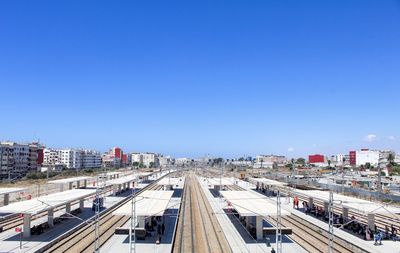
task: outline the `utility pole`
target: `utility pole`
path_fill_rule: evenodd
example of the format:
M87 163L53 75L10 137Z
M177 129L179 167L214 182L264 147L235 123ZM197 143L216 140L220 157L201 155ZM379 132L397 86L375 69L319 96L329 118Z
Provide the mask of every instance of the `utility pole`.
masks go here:
M100 199L99 201L100 196L99 187L100 187L99 180L99 173L97 173L96 178L96 191L95 204L94 202L95 208L95 234L94 251L95 253L99 253L100 252L99 249L99 227L100 223L99 218L100 204L99 206Z
M277 253L282 253L282 234L281 215L281 205L280 192L278 189L277 194L277 215L276 234L276 245Z
M131 253L136 253L136 189L136 184L134 181L134 185L132 191L131 210L131 220L129 234L129 246L130 244L129 251ZM132 229L133 231L133 245L132 242Z
M333 191L331 190L330 189L329 196L328 214L329 218L329 235L328 233L329 244L328 253L333 253L334 251L333 238L334 240L333 222Z
M381 198L382 187L381 180L381 167L379 161L378 164L378 183L377 187L378 193L378 200L382 199Z

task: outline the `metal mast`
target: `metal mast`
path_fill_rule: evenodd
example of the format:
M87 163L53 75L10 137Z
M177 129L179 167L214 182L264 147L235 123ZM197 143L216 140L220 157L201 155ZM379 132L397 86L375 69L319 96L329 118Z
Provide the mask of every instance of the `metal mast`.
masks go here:
M276 243L277 253L282 253L282 234L281 215L281 205L280 192L278 189L277 194L277 215L276 234Z
M136 185L134 181L132 192L131 209L131 220L129 234L129 246L130 244L129 251L131 253L136 253ZM133 245L132 242L132 229L133 231Z
M100 204L99 206L100 200L99 201L100 196L100 192L99 187L100 187L99 180L99 175L97 172L96 179L96 195L94 204L95 206L95 234L94 251L95 253L99 253L99 222L100 224L99 218Z
M328 207L329 225L329 232L328 236L329 242L328 253L333 253L334 251L334 246L333 241L334 237L333 224L333 194L332 189L329 193L329 203Z
M382 199L381 198L382 187L381 180L381 167L379 161L378 164L378 183L377 187L378 193L378 200Z

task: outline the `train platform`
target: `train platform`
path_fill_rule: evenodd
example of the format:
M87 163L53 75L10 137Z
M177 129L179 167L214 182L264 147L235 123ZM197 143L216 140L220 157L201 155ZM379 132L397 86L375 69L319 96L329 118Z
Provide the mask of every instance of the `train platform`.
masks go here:
M168 204L166 209L163 214L159 219L158 225L164 223L165 227L164 234L160 236L162 237L158 245L156 241L160 238L157 235L157 229L154 229L154 231L150 231L144 240L136 240L135 247L137 252L145 252L166 253L170 253L172 250L173 237L175 232L178 215L179 207L181 202L181 198L179 193L181 189L175 189L173 195ZM100 252L129 252L129 235L119 234L115 234L100 248ZM129 219L124 225L123 227L129 229L131 220ZM178 192L176 195L175 192Z
M206 181L199 180L202 188L207 198L210 203L213 210L219 222L229 244L231 248L234 253L245 252L270 252L273 246L276 251L275 239L275 235L271 236L268 236L262 240L256 240L251 236L243 225L238 220L233 217L229 217L227 213L222 209L227 206L227 202L220 198L213 196ZM282 246L283 252L294 253L303 253L307 252L301 247L292 241L287 237L283 235L283 239ZM245 184L246 188L250 185Z
M22 248L20 248L21 237L21 233L16 232L14 229L8 230L0 233L0 244L1 246L0 251L9 252L35 252L63 234L67 231L86 221L95 215L95 213L92 209L92 198L84 201L84 207L81 213L73 214L76 216L65 216L65 209L54 211L54 217L57 218L63 215L66 217L59 223L55 223L53 228L47 229L39 235L33 235L29 238L22 238ZM109 208L129 195L129 192L125 192L117 197L113 196L106 196L104 202L104 209ZM47 215L31 220L32 227L42 224L46 224L48 220ZM79 203L71 205L72 210L79 208Z
M344 240L348 241L357 246L372 253L386 253L391 252L396 253L400 253L400 242L385 240L382 241L382 245L375 246L373 241L367 241L360 238L346 231L334 227L334 235ZM328 231L329 227L327 223L312 216L308 215L301 211L293 208L293 199L282 198L282 208L296 215L303 219L308 221L324 230ZM271 200L276 201L274 197L272 197Z

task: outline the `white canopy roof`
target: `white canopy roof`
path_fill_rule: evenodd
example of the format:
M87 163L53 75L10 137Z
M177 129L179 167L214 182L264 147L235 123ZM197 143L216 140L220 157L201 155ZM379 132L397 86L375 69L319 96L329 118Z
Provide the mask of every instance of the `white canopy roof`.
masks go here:
M333 193L334 205L339 206L347 207L348 208L353 209L362 213L378 213L382 214L389 213L400 213L400 208L392 206L384 206L378 203L373 202L353 197L351 197L339 194ZM329 202L329 191L311 190L298 190L298 189L294 191L301 195L314 198L325 202Z
M184 178L181 177L177 178L173 177L169 178L170 177L166 177L164 178L163 178L156 183L159 185L178 185L183 183L184 182Z
M271 202L271 201L264 197L256 194L249 191L222 191L220 192L223 196L235 209L241 216L273 216L277 214L277 208L276 204ZM281 211L281 215L287 215L290 213L282 209Z
M150 190L142 193L136 197L136 212L137 216L163 216L165 209L166 209L174 191L150 191ZM113 212L113 215L131 215L132 205L131 200Z
M47 183L52 184L62 184L74 182L85 180L92 179L92 177L87 177L83 176L81 177L77 177L62 179L50 181Z
M237 179L224 177L220 180L220 178L205 178L208 183L208 184L215 185L220 185L220 181L221 183L223 185L233 185L236 179L236 181L238 181Z
M129 176L117 178L117 179L107 181L106 184L107 185L120 185L125 183L129 183L133 181L137 180L137 176L135 175L129 175Z
M18 202L13 203L6 206L0 207L0 213L24 213L35 214L60 206L64 205L67 203L87 197L91 195L95 194L96 190L82 189L67 190L69 191L60 192L24 201Z
M0 195L2 195L12 193L24 191L28 188L0 188Z
M254 183L256 184L257 182L261 184L268 185L285 185L287 184L279 181L278 181L265 178L251 178L250 177L249 182Z

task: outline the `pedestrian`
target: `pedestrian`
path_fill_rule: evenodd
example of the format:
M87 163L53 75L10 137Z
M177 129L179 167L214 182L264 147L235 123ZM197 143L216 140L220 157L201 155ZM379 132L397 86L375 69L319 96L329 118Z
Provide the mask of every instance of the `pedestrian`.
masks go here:
M382 240L382 236L380 232L378 231L377 230L374 236L374 245L382 245L381 240Z
M165 225L166 224L162 223L161 230L161 234L164 235L165 229Z
M275 253L275 251L273 247L271 250L271 253Z

